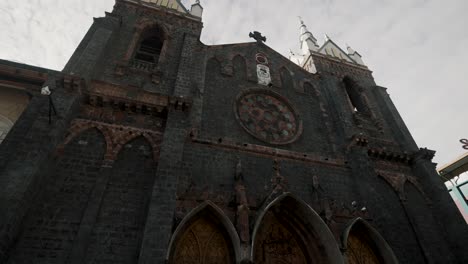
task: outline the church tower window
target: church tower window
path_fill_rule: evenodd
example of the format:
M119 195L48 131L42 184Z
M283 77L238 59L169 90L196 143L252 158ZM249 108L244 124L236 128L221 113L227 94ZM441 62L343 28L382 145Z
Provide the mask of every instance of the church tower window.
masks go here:
M153 28L150 30L148 30L141 35L139 43L134 54L133 67L142 70L151 71L155 69L159 62L164 45L164 38L162 32L157 28Z
M349 77L345 77L343 80L347 95L354 111L355 112L359 112L364 114L368 114L368 108L364 100L361 96L358 85L351 79Z
M157 36L153 36L145 39L141 42L135 55L135 59L140 61L157 64L162 49L163 43L159 37Z

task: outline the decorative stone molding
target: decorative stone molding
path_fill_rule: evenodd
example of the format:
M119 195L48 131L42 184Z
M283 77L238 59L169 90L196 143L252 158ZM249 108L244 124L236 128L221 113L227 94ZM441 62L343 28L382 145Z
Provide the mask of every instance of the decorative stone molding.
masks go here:
M69 129L69 133L63 142L57 147L57 153L63 153L63 148L81 133L89 129L96 129L102 133L105 139L106 143L105 163L104 166L110 166L115 161L123 146L132 140L138 137L143 137L148 141L152 148L154 161L157 162L159 158L159 152L162 139L162 133L150 130L140 129L132 127L122 126L81 119L74 119Z
M416 177L408 175L404 173L394 172L390 172L386 170L382 170L376 169L376 174L385 180L397 193L402 201L406 201L406 196L404 187L407 182L409 182L414 185L424 198L428 204L431 201L424 191L421 185Z
M326 166L331 166L340 169L347 170L344 158L331 158L311 153L305 153L292 151L259 145L236 142L225 138L213 139L201 139L197 137L197 131L193 129L190 133L191 142L210 147L249 153L272 158L280 160L284 159L308 163L319 164Z
M134 87L124 87L100 81L92 81L88 94L89 96L89 103L94 106L107 105L124 106L124 110L128 108L137 110L137 112L141 111L144 109L149 112L155 112L160 113L168 110L169 105L175 109L182 111L187 111L191 108L192 102L191 98L176 96L168 96L145 91Z

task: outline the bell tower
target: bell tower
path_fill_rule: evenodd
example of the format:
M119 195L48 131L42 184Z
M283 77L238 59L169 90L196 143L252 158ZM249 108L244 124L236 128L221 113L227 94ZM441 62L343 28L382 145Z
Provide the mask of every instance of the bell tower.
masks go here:
M201 33L203 8L198 0L193 4L189 12L179 0L116 0L113 11L100 18L95 18L93 24L77 49L65 67L64 72L84 77L88 83L97 80L129 87L133 89L156 93L169 94L173 93L176 86L177 75L182 73L180 67L185 53L190 52L199 39Z

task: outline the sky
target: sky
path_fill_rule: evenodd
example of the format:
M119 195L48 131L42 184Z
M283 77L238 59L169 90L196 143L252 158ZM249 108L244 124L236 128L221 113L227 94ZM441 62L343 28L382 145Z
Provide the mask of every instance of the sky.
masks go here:
M299 15L303 18L309 29L323 45L324 34L328 34L332 40L343 48L348 44L362 55L364 61L371 70L378 85L388 88L388 92L419 146L438 151L434 160L441 166L466 153L459 140L468 137L467 105L468 95L468 31L467 0L270 0L201 0L204 10L203 19L204 27L200 41L208 45L217 44L251 42L247 34L255 29L267 37L267 45L286 56L289 50L299 51ZM61 70L93 22L93 17L103 17L105 11L111 11L115 0L0 0L0 58L57 70ZM183 0L188 8L195 0Z

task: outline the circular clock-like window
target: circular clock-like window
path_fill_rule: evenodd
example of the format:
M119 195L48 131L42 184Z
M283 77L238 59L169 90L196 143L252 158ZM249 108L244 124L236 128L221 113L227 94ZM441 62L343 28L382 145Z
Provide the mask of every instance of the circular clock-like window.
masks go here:
M265 90L250 90L239 95L235 104L235 110L236 116L240 122L241 126L249 133L260 140L273 144L287 144L296 140L302 132L302 123L293 107L283 98L279 95L273 92Z

